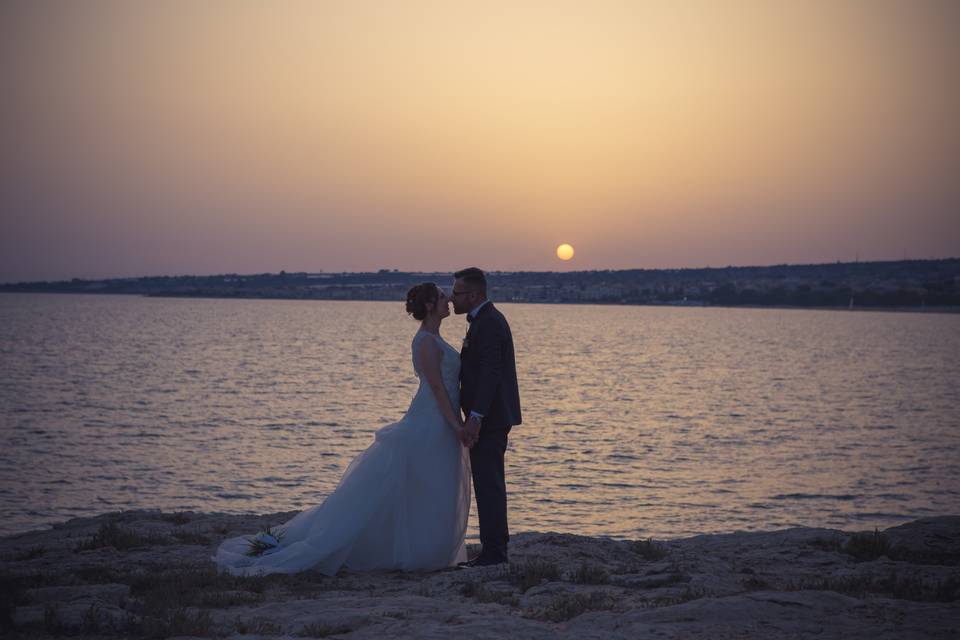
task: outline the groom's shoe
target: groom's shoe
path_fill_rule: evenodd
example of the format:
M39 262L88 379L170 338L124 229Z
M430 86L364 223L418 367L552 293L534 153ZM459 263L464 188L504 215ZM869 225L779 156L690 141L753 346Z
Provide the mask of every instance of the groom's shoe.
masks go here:
M472 559L462 562L460 562L456 565L460 568L471 568L478 565L476 564L480 559L480 555Z
M477 567L483 567L504 564L508 562L507 558L489 557L485 557L481 555L481 556L477 558L472 566Z
M482 552L479 556L469 561L457 564L460 567L468 568L479 567L493 566L495 565L504 564L508 562L506 558L497 558L490 556L485 556Z

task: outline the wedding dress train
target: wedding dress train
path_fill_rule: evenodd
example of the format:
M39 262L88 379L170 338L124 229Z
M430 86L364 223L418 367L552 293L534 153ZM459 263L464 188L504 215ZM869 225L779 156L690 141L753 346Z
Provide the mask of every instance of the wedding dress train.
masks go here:
M260 556L248 556L252 534L228 539L220 545L213 559L219 566L235 575L256 575L270 573L293 573L312 568L332 576L342 567L359 570L383 569L434 570L466 560L465 537L470 501L469 454L441 414L432 391L421 375L414 359L414 370L422 381L403 419L378 430L373 444L353 460L344 473L337 487L322 504L301 512L280 527L283 532L279 545ZM413 337L413 349L421 339L436 340L443 352L441 365L444 384L455 412L459 407L459 353L438 336L421 330Z

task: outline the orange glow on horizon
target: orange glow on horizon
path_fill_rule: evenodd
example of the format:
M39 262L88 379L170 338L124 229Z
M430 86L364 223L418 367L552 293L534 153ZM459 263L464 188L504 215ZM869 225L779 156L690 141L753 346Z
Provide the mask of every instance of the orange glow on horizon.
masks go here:
M960 54L960 5L951 2L881 3L858 0L827 3L732 1L465 4L421 2L280 3L218 2L130 3L106 0L81 5L5 3L3 58L17 61L6 77L5 129L14 133L0 160L16 170L3 206L23 213L0 246L0 279L281 270L445 269L477 262L495 270L551 268L543 230L591 244L587 269L827 261L853 257L924 257L960 254L960 232L954 218L960 191L953 177L960 152L960 90L952 75ZM465 220L484 221L480 242L461 244ZM41 264L34 255L58 256Z

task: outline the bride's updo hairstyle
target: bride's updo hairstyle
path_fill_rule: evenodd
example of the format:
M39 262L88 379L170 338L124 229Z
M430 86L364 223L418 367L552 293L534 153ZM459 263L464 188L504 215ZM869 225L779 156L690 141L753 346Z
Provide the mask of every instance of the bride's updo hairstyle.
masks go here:
M439 299L437 284L430 282L426 282L414 286L408 291L406 299L406 309L407 313L412 315L414 319L422 321L428 313L427 304L431 304L436 305Z

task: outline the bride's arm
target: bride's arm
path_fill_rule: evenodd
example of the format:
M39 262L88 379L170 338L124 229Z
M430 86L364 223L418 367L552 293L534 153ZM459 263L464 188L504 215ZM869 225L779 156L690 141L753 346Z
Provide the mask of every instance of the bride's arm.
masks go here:
M428 339L422 339L416 347L416 355L421 373L432 391L441 413L448 424L459 434L462 424L459 415L455 413L443 381L441 365L443 355L442 351L435 341Z

